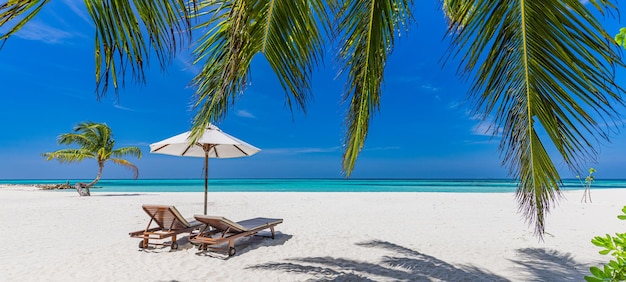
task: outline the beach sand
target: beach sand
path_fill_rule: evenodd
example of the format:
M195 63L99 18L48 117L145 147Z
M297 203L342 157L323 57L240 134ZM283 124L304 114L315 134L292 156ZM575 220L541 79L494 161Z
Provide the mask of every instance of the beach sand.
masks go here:
M558 206L548 215L544 241L539 240L517 211L517 205L513 193L213 193L209 192L209 214L223 216L236 221L260 216L282 218L285 222L277 226L277 239L250 237L236 241L237 255L227 258L224 254L198 251L184 238L179 238L180 249L172 252L168 247L141 250L137 247L139 240L128 236L128 232L144 229L149 219L141 208L141 204L159 204L174 205L186 217L203 212L203 193L112 193L94 192L91 197L79 197L76 192L42 191L28 187L0 186L0 240L3 244L0 254L0 281L437 281L582 281L590 266L607 262L610 257L597 254L600 249L589 242L594 236L625 231L626 223L616 218L626 201L626 190L592 190L593 203L580 203L582 191L567 191Z

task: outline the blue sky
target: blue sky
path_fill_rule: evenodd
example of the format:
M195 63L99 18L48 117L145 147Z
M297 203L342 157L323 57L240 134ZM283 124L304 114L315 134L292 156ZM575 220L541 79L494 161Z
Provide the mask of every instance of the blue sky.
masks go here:
M181 53L163 73L155 60L147 72L147 85L136 85L129 78L117 97L112 90L101 101L96 99L94 65L94 27L80 0L52 1L21 31L7 41L0 53L0 83L3 100L0 104L0 179L59 179L94 178L97 171L96 163L90 159L78 164L63 164L43 159L42 153L64 148L56 143L56 136L71 131L74 125L83 121L105 122L112 128L117 146L139 146L145 155L139 160L128 158L139 167L140 178L202 178L202 159L149 154L148 145L188 130L193 116L190 107L193 90L187 86L197 69L189 64L190 57L188 50ZM443 68L440 61L448 45L443 38L446 26L443 15L437 6L440 1L416 1L415 15L416 23L396 41L396 47L388 61L380 111L372 120L368 138L353 173L353 178L507 178L507 169L502 167L498 149L499 139L484 132L487 124L482 124L470 113L471 105L464 103L469 83L455 76L457 62L451 61ZM248 158L230 159L210 159L209 178L297 177L312 178L342 178L341 165L345 105L340 104L344 83L331 56L335 50L328 50L328 55L314 76L314 99L309 103L307 115L297 110L292 114L285 105L284 92L268 65L260 55L254 59L251 72L251 84L225 120L218 125L222 130L262 149L260 153ZM596 178L625 178L626 135L622 132L613 136L612 143L602 144L598 162L586 165L597 168ZM131 178L132 172L108 162L102 178ZM616 19L607 18L604 25L611 34L617 33L621 25ZM557 159L557 164L564 178L576 177ZM618 81L625 86L626 78L623 70L618 70ZM621 4L622 11L626 11L626 4Z

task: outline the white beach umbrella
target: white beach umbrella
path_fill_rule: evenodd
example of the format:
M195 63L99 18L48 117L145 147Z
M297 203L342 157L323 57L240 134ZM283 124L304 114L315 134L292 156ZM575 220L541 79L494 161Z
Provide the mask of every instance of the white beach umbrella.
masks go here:
M225 133L215 126L210 123L203 135L193 144L190 141L191 132L189 131L152 144L150 146L150 153L164 154L177 156L200 157L205 158L205 183L204 206L204 214L207 214L208 173L208 158L233 158L249 156L256 154L260 149L249 144Z

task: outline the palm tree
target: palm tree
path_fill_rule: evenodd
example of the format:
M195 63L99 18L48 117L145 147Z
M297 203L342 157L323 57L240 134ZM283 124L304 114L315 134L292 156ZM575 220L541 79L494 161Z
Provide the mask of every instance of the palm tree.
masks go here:
M347 78L343 99L349 106L345 119L346 133L344 144L343 169L346 176L350 176L367 136L370 118L379 110L385 63L394 46L396 35L407 31L413 19L413 0L354 0L350 1L292 0L187 1L161 0L153 1L85 0L96 27L96 66L97 88L103 95L111 82L116 89L128 68L136 81L144 82L144 67L149 58L149 50L154 50L161 66L167 65L179 47L187 45L195 34L200 34L194 48L195 64L201 65L201 71L193 80L196 113L192 128L194 136L200 136L208 124L223 119L248 84L251 60L256 55L262 55L275 71L284 90L287 104L304 110L311 95L311 75L327 47L338 47L338 61ZM615 83L613 68L624 66L617 51L617 46L592 13L612 14L617 12L616 1L595 0L586 5L578 0L527 1L523 0L442 0L442 9L449 21L448 34L452 43L444 58L460 58L459 76L470 78L472 85L469 95L476 114L494 119L495 132L502 132L500 152L511 176L519 181L517 195L520 210L539 236L543 235L545 215L558 200L562 183L549 148L556 149L559 158L572 170L579 171L582 163L594 159L597 154L597 140L608 140L611 129L598 124L616 119L617 111L614 106L623 106L622 88ZM5 40L36 14L47 0L11 1L0 5L0 26L5 28L0 40Z
M69 148L41 154L48 160L56 159L62 163L69 163L80 162L86 159L95 159L98 165L98 173L95 179L86 185L87 195L90 195L89 188L94 185L100 180L104 166L107 161L111 161L116 164L124 166L130 169L134 172L134 178L138 178L138 168L128 161L119 157L127 155L135 156L141 159L141 150L137 147L133 146L114 149L115 142L112 138L111 130L105 123L83 122L75 126L72 133L61 134L58 138L58 143L66 145L77 144L80 148Z

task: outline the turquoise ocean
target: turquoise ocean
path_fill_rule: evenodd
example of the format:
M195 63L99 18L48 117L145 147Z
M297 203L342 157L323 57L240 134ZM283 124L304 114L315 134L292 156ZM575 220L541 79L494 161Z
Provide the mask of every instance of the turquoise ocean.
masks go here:
M209 179L209 191L216 192L451 192L474 193L500 193L515 192L517 183L513 180L497 179ZM136 180L120 179L118 180L100 180L92 191L97 192L204 192L204 179L142 179ZM626 180L595 180L592 184L592 190L601 189L626 188ZM64 184L67 180L0 180L0 184ZM563 180L563 190L579 190L584 189L583 183L578 179ZM78 182L91 182L87 179L69 180L71 184ZM73 191L73 189L59 191Z

